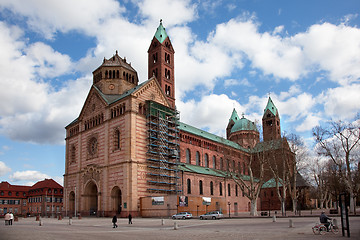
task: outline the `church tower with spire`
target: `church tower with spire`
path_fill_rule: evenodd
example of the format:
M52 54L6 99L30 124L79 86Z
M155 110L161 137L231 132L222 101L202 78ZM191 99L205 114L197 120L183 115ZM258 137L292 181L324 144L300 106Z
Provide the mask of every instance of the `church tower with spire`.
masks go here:
M148 78L155 76L158 81L170 104L171 108L175 109L175 97L174 64L174 54L175 52L168 36L163 25L162 24L162 20L160 20L160 24L156 31L148 50Z
M262 120L263 130L263 140L265 141L269 141L281 138L280 121L279 113L270 96L269 96L267 105L265 109L264 108L264 112Z

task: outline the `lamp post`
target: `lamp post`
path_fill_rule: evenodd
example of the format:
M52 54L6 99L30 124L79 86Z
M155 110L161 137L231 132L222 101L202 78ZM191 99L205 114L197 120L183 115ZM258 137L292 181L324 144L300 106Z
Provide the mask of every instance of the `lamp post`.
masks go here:
M229 211L229 219L230 217L230 207L231 203L229 202L228 201Z
M198 206L197 204L197 216L199 216L198 213L199 204Z

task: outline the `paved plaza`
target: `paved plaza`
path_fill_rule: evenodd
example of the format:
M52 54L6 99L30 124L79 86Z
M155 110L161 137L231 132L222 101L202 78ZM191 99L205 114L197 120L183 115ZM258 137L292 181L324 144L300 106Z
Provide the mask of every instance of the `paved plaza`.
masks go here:
M109 240L114 239L124 239L128 240L137 239L155 240L170 239L215 239L219 240L224 239L330 239L360 239L360 217L350 217L351 238L343 237L341 231L338 234L328 233L322 236L313 234L312 230L312 226L318 222L318 217L307 217L277 218L275 223L271 217L259 218L236 218L216 220L202 220L196 219L184 220L180 220L145 218L135 218L132 225L128 224L127 219L118 219L118 228L112 228L111 218L92 218L72 219L72 224L69 226L69 219L58 220L55 218L42 218L43 225L39 227L39 222L32 218L21 218L11 226L0 225L0 240L10 240L14 239L31 240L59 239L78 240L105 239ZM291 219L293 223L293 227L289 229L289 220ZM340 224L340 218L336 217L336 218ZM178 228L174 229L176 223Z

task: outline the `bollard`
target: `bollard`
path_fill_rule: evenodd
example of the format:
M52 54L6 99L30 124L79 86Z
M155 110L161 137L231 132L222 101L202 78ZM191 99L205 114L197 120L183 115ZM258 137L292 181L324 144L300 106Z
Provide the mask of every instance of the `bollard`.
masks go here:
M174 230L178 230L178 223L176 222L174 222Z
M58 220L62 220L62 216L60 214L58 217Z
M161 219L161 225L164 225L164 219Z
M293 228L294 226L293 220L291 219L289 219L289 228Z
M36 219L37 222L38 220L39 222L40 218L37 214Z
M72 225L72 220L73 219L69 218L69 223L67 224Z
M273 222L276 222L276 216L274 214L273 218Z
M43 226L43 222L40 218L39 222L39 226Z

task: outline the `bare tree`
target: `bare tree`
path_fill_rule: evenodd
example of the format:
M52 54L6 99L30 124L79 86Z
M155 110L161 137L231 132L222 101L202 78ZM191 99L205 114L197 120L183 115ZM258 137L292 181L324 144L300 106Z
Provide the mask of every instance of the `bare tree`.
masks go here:
M292 202L293 212L296 212L298 195L299 191L297 189L297 174L302 171L306 168L309 157L308 150L305 145L303 140L298 135L294 134L290 134L285 136L288 141L290 149L294 156L291 155L287 158L286 165L290 174L288 175L290 179L287 181L289 185L288 187L290 198L291 196Z
M241 175L240 173L234 172L229 172L229 177L233 179L233 180L240 188L244 194L250 201L251 206L250 213L251 216L258 216L257 209L257 203L259 196L261 188L264 182L264 162L265 154L251 150L250 153L251 153L247 161L246 166L248 170L248 176Z
M353 123L347 123L340 120L338 121L330 121L328 125L324 127L318 126L313 129L313 134L317 148L317 153L330 159L339 167L341 176L344 180L347 190L350 195L350 212L356 212L356 201L355 201L357 184L354 180L355 174L354 175L355 166L358 165L359 159L356 157L360 147L360 133L359 128L360 120L358 120Z
M325 169L326 163L322 161L318 158L314 158L316 159L313 159L313 162L311 170L315 184L316 184L316 194L319 201L320 208L322 209L327 198L329 192L329 188L327 186L327 181Z

